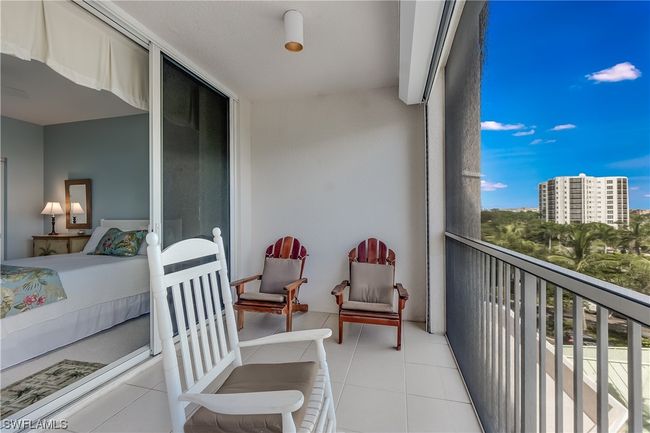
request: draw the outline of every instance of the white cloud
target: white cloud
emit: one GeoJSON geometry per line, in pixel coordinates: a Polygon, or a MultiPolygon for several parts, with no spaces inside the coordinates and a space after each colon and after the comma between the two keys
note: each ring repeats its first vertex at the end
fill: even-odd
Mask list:
{"type": "Polygon", "coordinates": [[[517,130],[525,128],[525,125],[520,123],[514,124],[505,124],[500,122],[492,121],[482,121],[481,124],[481,129],[483,130],[498,131],[502,131],[517,130]]]}
{"type": "Polygon", "coordinates": [[[535,139],[530,142],[531,145],[535,145],[542,144],[542,143],[547,144],[555,143],[558,141],[555,139],[545,139],[537,138],[539,139],[535,139]]]}
{"type": "Polygon", "coordinates": [[[563,124],[557,125],[550,129],[550,131],[558,131],[572,129],[576,128],[576,125],[568,123],[569,124],[563,124]]]}
{"type": "Polygon", "coordinates": [[[480,180],[481,190],[484,191],[495,191],[501,189],[507,188],[508,185],[504,184],[500,182],[496,182],[496,183],[484,180],[480,180]]]}
{"type": "Polygon", "coordinates": [[[586,75],[587,79],[598,82],[615,82],[627,80],[635,80],[641,76],[641,71],[629,62],[624,62],[615,65],[609,68],[586,75]]]}
{"type": "Polygon", "coordinates": [[[650,154],[639,157],[630,159],[615,161],[606,165],[611,168],[622,169],[630,169],[645,168],[650,165],[650,154]]]}
{"type": "Polygon", "coordinates": [[[630,192],[631,191],[635,191],[640,189],[640,187],[638,186],[633,186],[629,187],[630,192]]]}
{"type": "Polygon", "coordinates": [[[645,194],[644,197],[650,198],[650,192],[649,194],[645,194]]]}
{"type": "Polygon", "coordinates": [[[527,136],[535,134],[535,129],[532,129],[528,131],[522,131],[514,133],[513,136],[527,136]]]}

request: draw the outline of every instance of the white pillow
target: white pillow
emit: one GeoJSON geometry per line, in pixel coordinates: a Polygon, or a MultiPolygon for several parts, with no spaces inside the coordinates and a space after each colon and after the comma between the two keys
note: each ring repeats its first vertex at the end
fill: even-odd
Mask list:
{"type": "Polygon", "coordinates": [[[111,227],[103,227],[101,226],[94,229],[92,234],[81,253],[90,254],[94,252],[98,244],[102,238],[111,227]]]}

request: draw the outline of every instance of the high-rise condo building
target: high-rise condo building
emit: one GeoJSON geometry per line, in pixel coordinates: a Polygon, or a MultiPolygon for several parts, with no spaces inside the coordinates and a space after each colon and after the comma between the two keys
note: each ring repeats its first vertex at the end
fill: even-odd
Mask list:
{"type": "Polygon", "coordinates": [[[599,222],[615,226],[619,224],[629,224],[628,181],[626,177],[617,176],[613,177],[592,177],[582,173],[577,176],[560,176],[539,184],[538,188],[539,198],[539,208],[542,218],[546,221],[551,221],[561,224],[599,222]]]}

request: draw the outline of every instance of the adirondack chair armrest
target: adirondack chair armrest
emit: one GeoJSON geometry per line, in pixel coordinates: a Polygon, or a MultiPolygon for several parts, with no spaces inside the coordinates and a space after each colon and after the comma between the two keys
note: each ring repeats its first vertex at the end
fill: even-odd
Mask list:
{"type": "Polygon", "coordinates": [[[395,283],[395,288],[398,292],[399,298],[404,300],[408,300],[409,299],[409,295],[407,290],[405,289],[401,283],[397,283],[396,285],[395,283]]]}
{"type": "Polygon", "coordinates": [[[231,287],[235,287],[237,296],[237,300],[239,301],[239,296],[243,293],[245,292],[245,284],[256,280],[261,280],[262,276],[261,274],[257,274],[259,275],[255,275],[231,282],[231,287]]]}
{"type": "Polygon", "coordinates": [[[262,278],[262,274],[257,274],[259,275],[255,275],[244,278],[234,281],[230,283],[231,287],[234,287],[243,286],[247,283],[252,281],[259,280],[262,278]]]}
{"type": "Polygon", "coordinates": [[[246,341],[241,341],[239,345],[242,347],[247,347],[271,344],[296,342],[301,341],[314,341],[323,340],[330,337],[332,334],[332,330],[328,328],[324,328],[322,329],[314,329],[281,333],[246,341]]]}
{"type": "Polygon", "coordinates": [[[220,394],[186,393],[180,396],[179,400],[195,403],[213,412],[222,414],[233,415],[280,414],[294,412],[304,404],[304,397],[301,391],[295,390],[284,390],[282,391],[254,392],[248,393],[220,394]]]}
{"type": "Polygon", "coordinates": [[[296,290],[303,284],[308,282],[308,278],[301,278],[288,284],[284,287],[284,289],[287,293],[289,299],[293,299],[295,295],[296,290]]]}
{"type": "Polygon", "coordinates": [[[347,286],[349,286],[349,282],[348,280],[344,280],[332,290],[331,294],[335,296],[336,298],[337,305],[342,305],[343,301],[343,297],[344,291],[347,286]]]}

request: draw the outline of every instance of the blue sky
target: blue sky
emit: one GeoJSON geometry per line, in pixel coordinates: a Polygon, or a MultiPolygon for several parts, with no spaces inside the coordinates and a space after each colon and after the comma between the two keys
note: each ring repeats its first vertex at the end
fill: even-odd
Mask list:
{"type": "Polygon", "coordinates": [[[583,173],[596,176],[629,176],[631,208],[650,208],[650,2],[521,2],[491,1],[490,5],[482,89],[482,208],[537,207],[537,184],[551,177],[583,173]]]}

